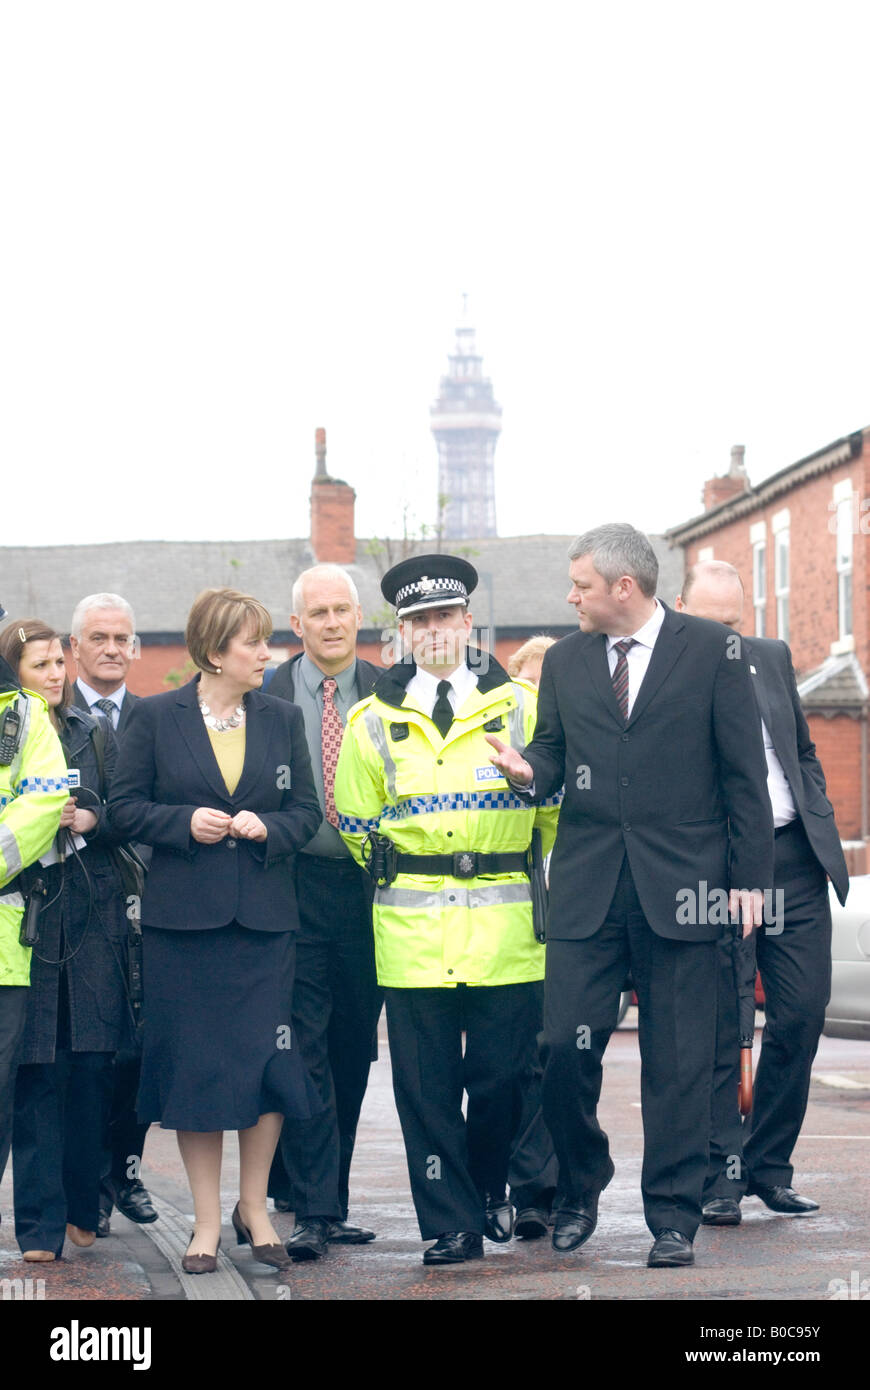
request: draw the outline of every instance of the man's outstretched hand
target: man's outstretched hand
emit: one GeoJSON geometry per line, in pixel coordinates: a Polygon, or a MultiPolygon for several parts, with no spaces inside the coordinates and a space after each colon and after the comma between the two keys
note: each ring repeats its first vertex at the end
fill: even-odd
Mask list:
{"type": "Polygon", "coordinates": [[[497,738],[491,735],[485,735],[487,741],[496,752],[489,759],[508,779],[517,784],[523,786],[530,785],[534,778],[533,770],[528,762],[513,748],[504,744],[497,738]]]}

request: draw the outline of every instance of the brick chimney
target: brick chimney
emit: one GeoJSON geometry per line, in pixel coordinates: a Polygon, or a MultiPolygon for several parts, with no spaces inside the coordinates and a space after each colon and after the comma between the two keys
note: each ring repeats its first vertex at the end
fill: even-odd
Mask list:
{"type": "Polygon", "coordinates": [[[355,507],[355,492],[346,482],[330,477],[326,470],[326,430],[319,427],[315,433],[316,470],[312,483],[310,502],[311,547],[317,563],[353,564],[356,558],[354,505],[355,507]]]}
{"type": "Polygon", "coordinates": [[[731,450],[731,461],[729,472],[724,476],[711,478],[704,484],[703,495],[704,510],[708,511],[747,490],[750,486],[744,463],[745,449],[744,445],[734,445],[731,450]]]}

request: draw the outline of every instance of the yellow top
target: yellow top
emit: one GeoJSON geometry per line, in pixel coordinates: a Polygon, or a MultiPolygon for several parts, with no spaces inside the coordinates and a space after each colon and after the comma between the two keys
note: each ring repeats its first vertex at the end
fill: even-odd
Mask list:
{"type": "Polygon", "coordinates": [[[230,795],[234,793],[241,777],[245,754],[245,727],[243,723],[240,727],[219,732],[211,728],[206,729],[223,779],[230,795]]]}

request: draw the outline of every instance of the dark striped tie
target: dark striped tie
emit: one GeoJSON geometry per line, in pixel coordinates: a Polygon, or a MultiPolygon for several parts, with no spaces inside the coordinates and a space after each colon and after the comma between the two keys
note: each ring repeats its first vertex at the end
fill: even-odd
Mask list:
{"type": "Polygon", "coordinates": [[[614,649],[617,653],[617,661],[612,676],[612,682],[615,696],[624,720],[628,719],[628,706],[629,680],[627,658],[627,653],[635,643],[634,639],[628,638],[614,644],[614,649]]]}
{"type": "Polygon", "coordinates": [[[115,722],[114,717],[117,706],[112,701],[107,698],[103,698],[95,701],[95,706],[100,709],[106,718],[111,729],[114,730],[115,726],[115,722]]]}

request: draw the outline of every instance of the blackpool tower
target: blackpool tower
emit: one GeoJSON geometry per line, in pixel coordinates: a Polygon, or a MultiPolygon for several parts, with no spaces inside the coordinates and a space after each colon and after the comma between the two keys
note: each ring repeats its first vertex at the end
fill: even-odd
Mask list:
{"type": "Polygon", "coordinates": [[[494,450],[501,428],[501,406],[494,400],[492,383],[482,373],[482,358],[475,348],[475,329],[464,324],[457,328],[454,352],[448,356],[449,372],[441,378],[439,396],[430,410],[432,432],[437,443],[439,462],[439,533],[444,540],[493,537],[497,536],[494,481],[494,450]]]}

